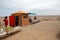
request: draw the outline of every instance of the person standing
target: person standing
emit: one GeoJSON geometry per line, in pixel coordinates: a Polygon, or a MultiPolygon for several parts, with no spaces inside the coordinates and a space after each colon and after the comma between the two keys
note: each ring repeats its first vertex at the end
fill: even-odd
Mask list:
{"type": "Polygon", "coordinates": [[[5,22],[5,26],[7,27],[8,25],[8,21],[7,16],[6,16],[3,21],[5,22]]]}
{"type": "Polygon", "coordinates": [[[34,18],[35,21],[37,19],[35,15],[34,18]]]}

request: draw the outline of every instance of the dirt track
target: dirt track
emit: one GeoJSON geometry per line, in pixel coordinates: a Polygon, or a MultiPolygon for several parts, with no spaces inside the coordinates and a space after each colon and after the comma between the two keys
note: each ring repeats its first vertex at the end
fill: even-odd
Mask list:
{"type": "Polygon", "coordinates": [[[14,35],[4,39],[5,40],[57,40],[56,35],[58,35],[58,31],[60,30],[60,21],[44,21],[31,25],[29,25],[25,27],[23,27],[23,31],[20,32],[14,35]]]}

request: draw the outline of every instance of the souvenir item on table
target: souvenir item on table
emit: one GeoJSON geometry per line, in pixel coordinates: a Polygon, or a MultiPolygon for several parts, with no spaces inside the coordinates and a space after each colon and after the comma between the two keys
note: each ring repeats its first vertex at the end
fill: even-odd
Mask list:
{"type": "Polygon", "coordinates": [[[0,33],[3,33],[4,31],[4,27],[3,29],[2,25],[0,21],[0,33]]]}

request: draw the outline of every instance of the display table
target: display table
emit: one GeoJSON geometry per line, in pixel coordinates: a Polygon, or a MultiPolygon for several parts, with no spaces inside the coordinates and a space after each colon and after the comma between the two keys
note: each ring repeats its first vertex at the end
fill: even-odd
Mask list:
{"type": "Polygon", "coordinates": [[[40,20],[32,20],[32,23],[30,24],[34,24],[40,22],[40,20]]]}
{"type": "Polygon", "coordinates": [[[2,37],[6,35],[6,32],[2,32],[4,33],[0,33],[0,37],[2,37]]]}
{"type": "Polygon", "coordinates": [[[14,27],[13,30],[6,32],[0,33],[0,39],[2,39],[6,37],[10,36],[18,32],[22,31],[22,27],[16,26],[18,27],[14,27]]]}

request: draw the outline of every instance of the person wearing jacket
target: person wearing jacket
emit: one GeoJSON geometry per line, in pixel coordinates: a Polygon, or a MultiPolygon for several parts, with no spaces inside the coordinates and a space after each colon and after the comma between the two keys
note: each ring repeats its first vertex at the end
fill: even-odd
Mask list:
{"type": "Polygon", "coordinates": [[[7,16],[6,16],[3,21],[5,22],[5,26],[7,27],[8,25],[8,21],[7,16]]]}

